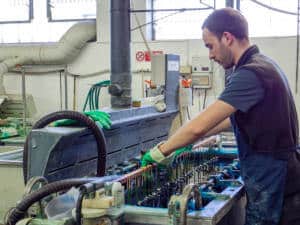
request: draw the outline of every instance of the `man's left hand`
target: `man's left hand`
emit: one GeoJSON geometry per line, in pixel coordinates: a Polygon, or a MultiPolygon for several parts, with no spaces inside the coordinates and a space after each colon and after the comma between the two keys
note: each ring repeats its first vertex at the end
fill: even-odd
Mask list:
{"type": "Polygon", "coordinates": [[[193,145],[189,145],[178,149],[168,156],[164,156],[162,152],[160,151],[159,146],[163,144],[165,142],[162,142],[156,145],[156,146],[145,153],[141,160],[141,165],[142,167],[155,163],[161,166],[166,166],[170,164],[173,161],[175,157],[183,153],[184,152],[191,151],[193,145]]]}

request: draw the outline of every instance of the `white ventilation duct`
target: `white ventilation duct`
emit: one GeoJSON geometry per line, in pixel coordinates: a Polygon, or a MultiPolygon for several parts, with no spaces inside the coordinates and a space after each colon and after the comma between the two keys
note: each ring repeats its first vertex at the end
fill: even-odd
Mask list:
{"type": "MultiPolygon", "coordinates": [[[[74,25],[67,31],[57,43],[37,44],[8,44],[0,45],[0,86],[3,86],[3,75],[9,71],[17,65],[31,65],[35,64],[50,65],[58,64],[60,65],[69,63],[78,55],[82,48],[88,41],[96,38],[96,21],[88,21],[86,22],[81,22],[74,25]]],[[[0,92],[4,92],[0,88],[0,92]]]]}

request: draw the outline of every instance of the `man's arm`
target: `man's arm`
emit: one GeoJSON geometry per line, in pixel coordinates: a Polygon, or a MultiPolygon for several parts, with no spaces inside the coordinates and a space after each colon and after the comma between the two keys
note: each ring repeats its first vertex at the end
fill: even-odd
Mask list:
{"type": "Polygon", "coordinates": [[[195,142],[200,138],[206,136],[207,132],[214,133],[214,127],[216,132],[218,125],[222,126],[227,124],[227,122],[222,123],[226,119],[233,113],[237,110],[234,107],[227,103],[221,100],[217,100],[206,109],[202,112],[196,117],[183,126],[163,144],[159,146],[159,150],[166,156],[170,154],[175,150],[195,142]]]}
{"type": "Polygon", "coordinates": [[[206,137],[207,137],[218,134],[223,131],[225,131],[229,128],[231,127],[231,122],[229,118],[226,118],[225,120],[221,122],[213,128],[206,133],[205,136],[206,137]]]}

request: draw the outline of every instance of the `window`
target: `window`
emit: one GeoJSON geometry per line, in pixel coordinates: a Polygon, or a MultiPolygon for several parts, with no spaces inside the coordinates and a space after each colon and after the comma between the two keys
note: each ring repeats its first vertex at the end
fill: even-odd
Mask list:
{"type": "Polygon", "coordinates": [[[288,14],[275,11],[271,9],[271,7],[274,8],[279,9],[290,12],[297,13],[297,8],[298,0],[291,0],[287,1],[277,0],[270,0],[248,1],[243,0],[240,5],[241,6],[240,10],[247,19],[249,24],[249,33],[250,37],[275,36],[292,36],[297,34],[297,15],[288,14]],[[263,5],[257,4],[262,3],[263,5]],[[268,5],[270,8],[267,8],[268,5]]]}
{"type": "Polygon", "coordinates": [[[180,9],[184,8],[188,10],[182,11],[177,11],[169,12],[171,11],[162,12],[158,11],[153,13],[154,20],[153,29],[155,33],[154,37],[156,40],[171,39],[197,39],[201,38],[202,34],[201,26],[205,18],[213,11],[213,7],[220,8],[225,7],[225,1],[211,1],[205,0],[201,2],[205,3],[203,4],[198,0],[154,0],[153,5],[153,10],[168,9],[180,9]]]}
{"type": "MultiPolygon", "coordinates": [[[[204,20],[214,9],[196,10],[197,8],[204,8],[208,5],[213,6],[215,1],[215,7],[216,9],[225,7],[226,0],[217,0],[219,1],[205,0],[202,1],[198,0],[153,0],[153,10],[162,9],[189,8],[191,10],[170,12],[161,12],[159,11],[153,12],[154,24],[153,22],[154,39],[158,40],[169,39],[197,39],[201,38],[202,34],[201,26],[204,20]]],[[[297,8],[298,0],[291,0],[287,1],[277,0],[240,0],[240,10],[247,19],[249,24],[249,37],[274,36],[291,36],[297,34],[297,8]],[[284,11],[291,12],[292,14],[283,13],[275,11],[277,9],[284,11]]]]}
{"type": "Polygon", "coordinates": [[[0,0],[0,8],[1,16],[7,15],[4,12],[11,12],[6,16],[11,16],[11,23],[3,22],[0,26],[0,43],[26,43],[49,42],[57,42],[68,29],[79,20],[90,19],[96,17],[96,0],[0,0]],[[16,22],[16,19],[22,17],[25,21],[25,10],[25,9],[31,8],[31,16],[34,8],[34,15],[29,23],[24,23],[16,22]],[[18,13],[10,13],[17,10],[18,13]],[[21,9],[24,10],[23,14],[21,13],[21,9]],[[51,4],[51,12],[49,7],[51,4]],[[16,18],[12,16],[16,14],[16,18]]]}
{"type": "Polygon", "coordinates": [[[95,19],[96,17],[96,0],[47,0],[47,9],[48,17],[49,21],[74,21],[90,19],[95,19]]]}
{"type": "Polygon", "coordinates": [[[32,19],[33,11],[33,5],[32,0],[0,0],[1,7],[0,8],[0,23],[15,23],[28,22],[32,19]]]}

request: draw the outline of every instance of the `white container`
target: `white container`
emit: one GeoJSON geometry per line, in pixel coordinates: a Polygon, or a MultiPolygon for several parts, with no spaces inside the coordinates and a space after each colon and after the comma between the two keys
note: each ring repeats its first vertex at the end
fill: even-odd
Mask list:
{"type": "Polygon", "coordinates": [[[50,219],[55,219],[72,218],[72,210],[76,207],[76,203],[78,198],[79,193],[77,189],[73,188],[72,187],[69,191],[64,194],[58,196],[50,201],[47,205],[45,209],[45,212],[49,220],[50,219]]]}

